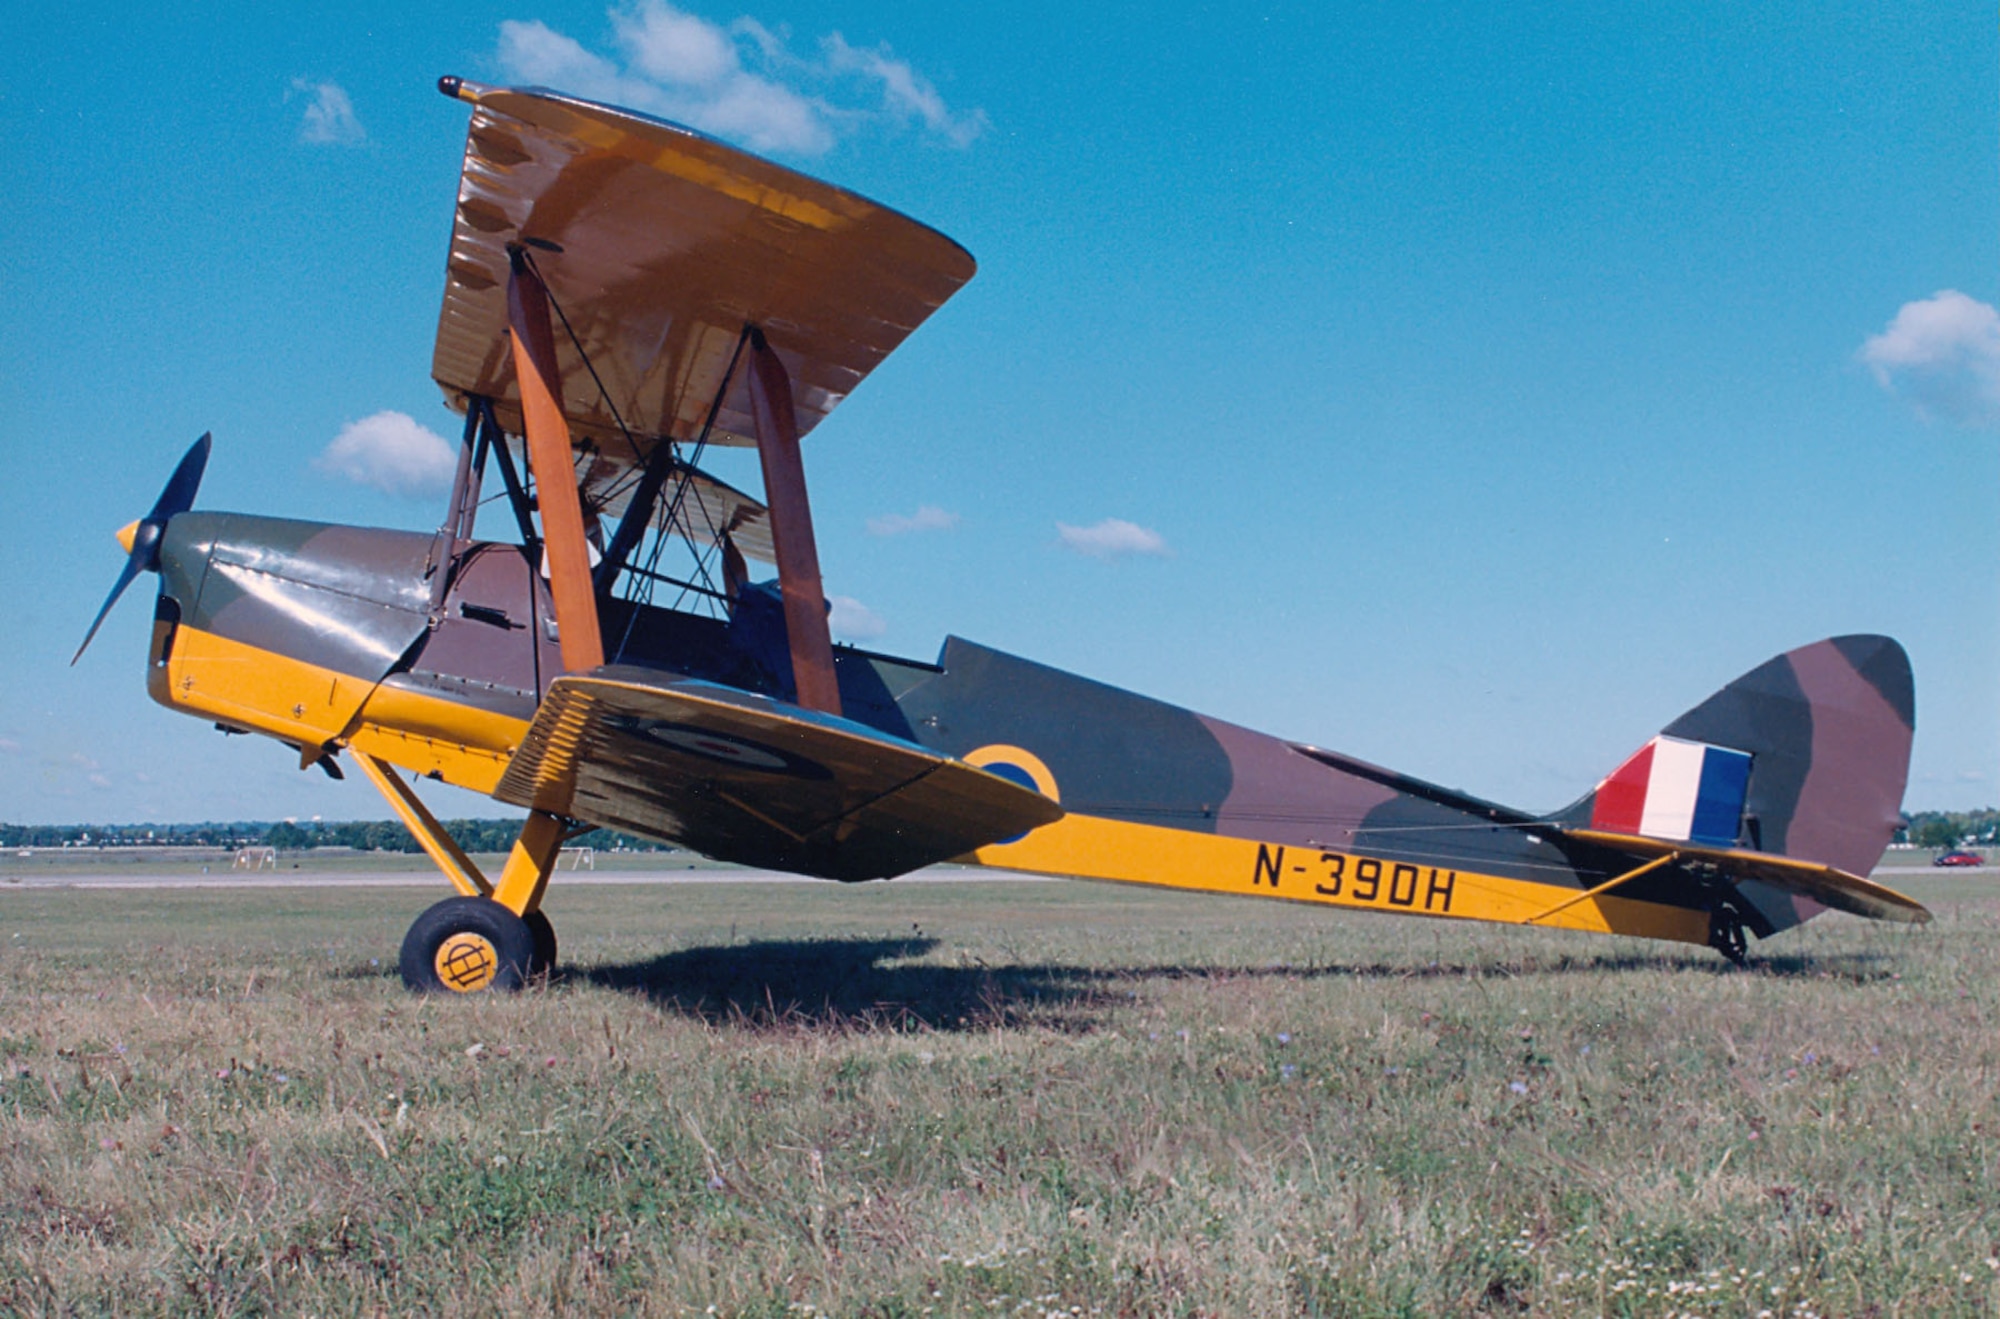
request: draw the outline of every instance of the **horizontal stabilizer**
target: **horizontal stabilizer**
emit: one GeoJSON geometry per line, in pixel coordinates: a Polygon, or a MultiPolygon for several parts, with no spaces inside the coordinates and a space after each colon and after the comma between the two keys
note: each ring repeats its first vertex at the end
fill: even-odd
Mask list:
{"type": "Polygon", "coordinates": [[[1755,880],[1794,895],[1805,896],[1824,906],[1866,918],[1913,924],[1929,923],[1932,915],[1925,907],[1893,889],[1826,864],[1744,849],[1708,846],[1592,829],[1566,828],[1560,831],[1566,837],[1648,857],[1668,856],[1712,866],[1733,881],[1755,880]]]}
{"type": "Polygon", "coordinates": [[[556,679],[494,794],[505,802],[674,842],[719,859],[842,880],[884,878],[945,860],[1054,821],[1064,813],[1055,801],[1009,780],[847,720],[811,712],[723,686],[622,666],[556,679]]]}

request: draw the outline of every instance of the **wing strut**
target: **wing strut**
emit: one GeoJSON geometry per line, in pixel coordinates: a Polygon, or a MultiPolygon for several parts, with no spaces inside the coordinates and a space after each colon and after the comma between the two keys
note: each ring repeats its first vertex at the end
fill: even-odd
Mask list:
{"type": "Polygon", "coordinates": [[[603,647],[580,499],[574,478],[570,433],[562,407],[547,289],[520,249],[512,249],[508,294],[509,336],[520,393],[529,466],[535,478],[551,592],[558,620],[564,669],[574,674],[603,665],[603,647]]]}
{"type": "Polygon", "coordinates": [[[804,479],[792,390],[787,370],[762,333],[753,327],[750,333],[751,356],[749,381],[767,504],[778,567],[798,703],[801,707],[838,716],[841,711],[822,582],[804,479]]]}

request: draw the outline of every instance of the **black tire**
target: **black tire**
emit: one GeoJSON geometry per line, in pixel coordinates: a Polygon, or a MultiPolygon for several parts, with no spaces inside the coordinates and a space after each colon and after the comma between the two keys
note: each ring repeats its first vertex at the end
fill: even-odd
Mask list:
{"type": "Polygon", "coordinates": [[[410,927],[402,946],[399,964],[403,980],[410,989],[424,993],[471,993],[489,989],[503,991],[518,990],[528,977],[535,953],[535,939],[526,921],[492,899],[460,896],[443,900],[424,911],[410,927]]]}
{"type": "Polygon", "coordinates": [[[556,935],[551,920],[539,908],[522,918],[531,935],[533,950],[528,972],[531,978],[552,974],[556,968],[558,960],[558,951],[556,935]]]}

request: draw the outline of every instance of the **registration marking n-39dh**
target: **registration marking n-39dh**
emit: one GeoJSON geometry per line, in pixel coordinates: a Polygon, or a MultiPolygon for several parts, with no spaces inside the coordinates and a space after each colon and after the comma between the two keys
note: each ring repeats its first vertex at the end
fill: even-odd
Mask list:
{"type": "Polygon", "coordinates": [[[1339,852],[1290,849],[1283,845],[1259,844],[1251,887],[1267,884],[1275,891],[1282,891],[1281,875],[1298,875],[1300,887],[1310,881],[1312,893],[1320,897],[1449,915],[1458,876],[1455,870],[1418,866],[1402,862],[1388,863],[1369,857],[1351,857],[1339,852]]]}

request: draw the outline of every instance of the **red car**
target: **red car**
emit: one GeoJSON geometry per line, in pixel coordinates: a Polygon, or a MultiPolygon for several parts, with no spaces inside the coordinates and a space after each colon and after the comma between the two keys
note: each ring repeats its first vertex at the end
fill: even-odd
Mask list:
{"type": "Polygon", "coordinates": [[[1941,853],[1934,858],[1932,864],[1941,867],[1983,866],[1986,860],[1981,853],[1962,850],[1953,850],[1941,853]]]}

